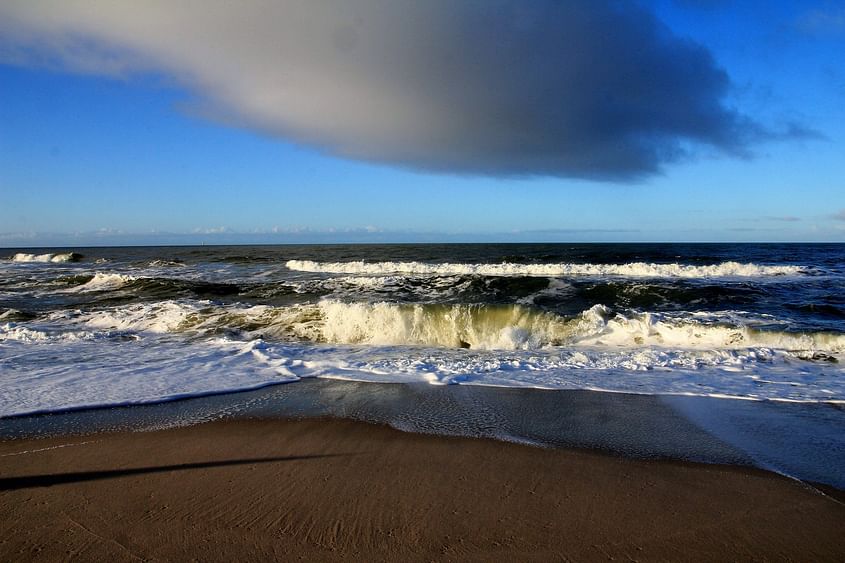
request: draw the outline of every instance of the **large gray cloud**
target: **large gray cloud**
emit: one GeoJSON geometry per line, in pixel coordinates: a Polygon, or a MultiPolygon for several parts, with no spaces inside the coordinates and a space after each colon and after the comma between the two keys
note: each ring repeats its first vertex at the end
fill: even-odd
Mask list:
{"type": "Polygon", "coordinates": [[[430,0],[290,0],[285,2],[61,0],[7,0],[0,5],[0,58],[10,63],[55,65],[80,72],[116,75],[150,71],[167,73],[195,93],[196,111],[342,156],[432,171],[496,175],[546,175],[600,179],[629,179],[645,176],[705,145],[731,154],[745,154],[749,144],[763,135],[760,128],[724,103],[730,81],[705,48],[673,34],[645,8],[633,2],[588,0],[550,1],[430,0]]]}

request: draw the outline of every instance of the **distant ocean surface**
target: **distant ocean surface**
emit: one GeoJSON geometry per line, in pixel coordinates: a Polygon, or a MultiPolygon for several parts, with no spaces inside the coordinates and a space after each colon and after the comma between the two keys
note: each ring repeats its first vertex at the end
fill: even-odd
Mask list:
{"type": "Polygon", "coordinates": [[[99,406],[157,402],[198,395],[250,389],[314,377],[390,383],[403,382],[590,390],[657,395],[690,395],[734,399],[828,403],[845,403],[845,244],[428,244],[424,245],[339,245],[32,249],[0,250],[0,416],[99,406]]]}

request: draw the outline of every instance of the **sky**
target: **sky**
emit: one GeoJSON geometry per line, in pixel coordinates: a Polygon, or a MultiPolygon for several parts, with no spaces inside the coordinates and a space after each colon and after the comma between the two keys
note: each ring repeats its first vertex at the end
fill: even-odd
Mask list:
{"type": "Polygon", "coordinates": [[[823,0],[786,2],[698,0],[609,1],[285,0],[280,2],[7,0],[0,4],[0,247],[144,244],[366,242],[845,241],[845,2],[823,0]]]}

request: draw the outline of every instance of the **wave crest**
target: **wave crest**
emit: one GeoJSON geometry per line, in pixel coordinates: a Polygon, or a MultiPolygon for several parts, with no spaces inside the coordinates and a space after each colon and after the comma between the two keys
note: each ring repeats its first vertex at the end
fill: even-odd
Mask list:
{"type": "Polygon", "coordinates": [[[749,263],[727,262],[711,265],[687,265],[675,263],[664,264],[640,262],[621,264],[579,264],[575,263],[529,264],[503,263],[496,264],[478,263],[466,263],[383,262],[369,263],[361,261],[349,262],[319,262],[307,260],[291,260],[285,263],[289,270],[318,273],[382,275],[390,274],[445,275],[524,276],[615,276],[653,278],[719,278],[796,275],[807,273],[807,269],[801,266],[787,265],[774,266],[749,263]]]}
{"type": "Polygon", "coordinates": [[[98,272],[87,281],[66,291],[71,292],[85,292],[106,291],[118,289],[138,278],[128,275],[112,273],[106,273],[98,272]]]}
{"type": "Polygon", "coordinates": [[[74,252],[67,253],[51,253],[41,254],[19,253],[15,254],[11,259],[12,262],[18,262],[25,263],[29,262],[48,263],[52,262],[52,263],[75,262],[80,260],[84,257],[82,255],[74,252]]]}
{"type": "Polygon", "coordinates": [[[167,301],[118,307],[86,313],[72,312],[51,316],[53,321],[66,322],[89,329],[167,333],[181,332],[203,334],[243,333],[249,336],[281,340],[381,346],[417,346],[498,350],[525,350],[560,347],[583,349],[733,350],[759,348],[796,352],[801,359],[818,357],[817,352],[836,355],[845,352],[845,334],[823,332],[801,333],[755,329],[752,320],[732,311],[704,316],[694,313],[643,313],[617,314],[604,305],[598,305],[569,318],[521,305],[459,304],[403,304],[388,302],[349,302],[327,299],[314,304],[283,306],[258,305],[249,307],[201,302],[167,301]]]}
{"type": "Polygon", "coordinates": [[[322,320],[321,338],[329,342],[380,345],[416,345],[492,349],[527,349],[563,343],[572,336],[571,322],[558,316],[517,305],[496,306],[467,304],[457,305],[435,305],[379,303],[345,303],[327,299],[319,304],[322,320]]]}

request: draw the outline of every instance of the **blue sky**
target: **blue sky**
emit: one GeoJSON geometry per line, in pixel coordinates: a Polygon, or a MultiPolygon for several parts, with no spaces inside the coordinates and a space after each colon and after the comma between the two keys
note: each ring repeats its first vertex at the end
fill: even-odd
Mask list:
{"type": "MultiPolygon", "coordinates": [[[[12,1],[0,32],[0,246],[253,242],[480,241],[845,241],[845,2],[672,2],[645,3],[646,16],[624,13],[633,50],[651,38],[650,17],[667,27],[675,48],[694,42],[685,64],[699,64],[712,92],[690,75],[690,88],[668,93],[703,107],[701,123],[666,122],[647,101],[619,122],[659,121],[661,144],[625,147],[625,157],[606,165],[608,140],[588,128],[609,117],[603,114],[573,135],[538,125],[550,144],[528,149],[486,142],[492,131],[486,125],[459,142],[443,136],[443,130],[464,136],[465,130],[431,126],[436,143],[425,144],[392,130],[381,134],[394,106],[407,113],[404,98],[385,98],[374,110],[326,93],[328,106],[307,105],[311,89],[262,107],[256,105],[278,83],[265,80],[266,69],[278,64],[278,53],[268,58],[259,41],[244,47],[243,57],[267,58],[255,71],[236,69],[226,59],[209,68],[202,57],[169,66],[161,37],[144,36],[145,29],[123,30],[128,42],[96,34],[122,19],[85,21],[72,1],[64,14],[46,16],[12,1]],[[737,146],[724,135],[741,135],[743,126],[759,131],[737,146]],[[69,35],[97,49],[90,52],[58,42],[69,35]],[[683,156],[651,157],[681,147],[683,156]],[[720,91],[718,73],[725,72],[730,84],[720,91]],[[582,135],[588,148],[572,158],[582,135]],[[284,99],[292,99],[289,108],[275,112],[284,99]],[[339,112],[322,120],[326,106],[339,112]]],[[[405,73],[389,70],[401,82],[373,87],[373,61],[364,61],[359,77],[320,76],[336,62],[304,56],[283,76],[362,92],[399,91],[433,67],[431,57],[405,73]]],[[[519,116],[558,111],[559,105],[582,104],[593,92],[569,96],[569,84],[543,78],[566,62],[520,76],[526,84],[503,94],[519,116]],[[532,92],[547,87],[562,101],[540,111],[532,92]]],[[[671,52],[619,63],[619,72],[639,72],[638,63],[680,73],[671,52]]],[[[472,31],[447,38],[456,52],[475,44],[497,51],[496,37],[472,31]]],[[[431,100],[452,99],[451,86],[432,85],[431,100]]],[[[407,103],[425,107],[431,99],[414,92],[407,103]]],[[[485,74],[471,78],[481,85],[503,83],[485,74]]],[[[243,36],[225,37],[237,51],[243,36]]],[[[550,41],[539,41],[526,49],[544,49],[550,41]]],[[[617,70],[611,63],[600,75],[617,70]]],[[[554,26],[539,30],[554,35],[554,26]]]]}

